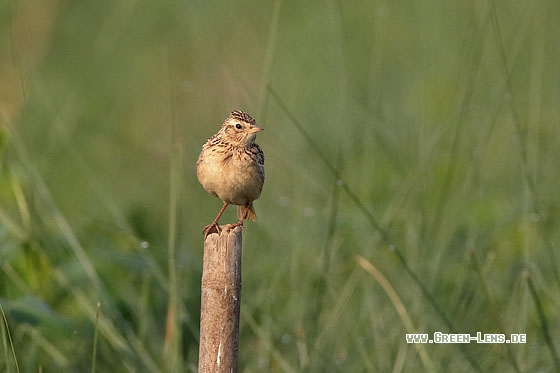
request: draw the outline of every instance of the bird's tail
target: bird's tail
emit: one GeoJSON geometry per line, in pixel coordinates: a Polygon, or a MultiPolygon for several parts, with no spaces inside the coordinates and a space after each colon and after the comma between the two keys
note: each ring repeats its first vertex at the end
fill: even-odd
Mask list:
{"type": "Polygon", "coordinates": [[[256,214],[252,202],[249,202],[247,205],[243,206],[237,206],[237,212],[238,218],[241,222],[244,218],[244,216],[246,208],[247,208],[247,217],[244,219],[249,219],[253,221],[256,221],[256,214]]]}

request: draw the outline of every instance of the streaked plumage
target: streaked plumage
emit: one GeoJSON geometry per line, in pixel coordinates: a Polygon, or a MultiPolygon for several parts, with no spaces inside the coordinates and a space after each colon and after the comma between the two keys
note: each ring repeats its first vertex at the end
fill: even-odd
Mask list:
{"type": "Polygon", "coordinates": [[[197,162],[197,178],[207,192],[221,199],[225,203],[213,223],[204,228],[206,235],[214,228],[219,232],[218,220],[228,204],[238,205],[237,214],[240,221],[235,225],[242,225],[245,219],[257,220],[253,205],[253,201],[260,197],[264,181],[264,155],[260,147],[254,142],[257,132],[261,131],[251,116],[239,110],[234,110],[226,119],[218,132],[207,140],[203,147],[197,162]]]}

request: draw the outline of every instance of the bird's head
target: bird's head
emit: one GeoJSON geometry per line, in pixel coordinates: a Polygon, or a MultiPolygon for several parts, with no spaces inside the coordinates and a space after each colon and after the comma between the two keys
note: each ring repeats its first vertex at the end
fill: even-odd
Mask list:
{"type": "Polygon", "coordinates": [[[225,120],[220,130],[222,137],[233,145],[242,146],[248,146],[254,143],[254,141],[258,132],[262,131],[262,128],[256,126],[255,120],[249,115],[239,110],[234,110],[225,120]]]}

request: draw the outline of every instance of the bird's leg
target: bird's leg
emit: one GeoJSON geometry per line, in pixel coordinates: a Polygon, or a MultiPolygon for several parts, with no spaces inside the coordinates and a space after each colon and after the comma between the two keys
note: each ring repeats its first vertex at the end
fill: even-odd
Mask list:
{"type": "Polygon", "coordinates": [[[217,233],[221,233],[221,229],[218,223],[219,220],[221,216],[229,204],[225,202],[224,203],[221,209],[215,219],[211,224],[206,226],[203,230],[204,235],[205,233],[205,239],[214,229],[217,233]]]}
{"type": "Polygon", "coordinates": [[[249,210],[249,204],[247,204],[246,206],[245,204],[245,209],[240,221],[236,223],[232,224],[231,225],[232,228],[239,226],[241,226],[243,229],[243,224],[244,220],[246,220],[248,216],[249,210]]]}

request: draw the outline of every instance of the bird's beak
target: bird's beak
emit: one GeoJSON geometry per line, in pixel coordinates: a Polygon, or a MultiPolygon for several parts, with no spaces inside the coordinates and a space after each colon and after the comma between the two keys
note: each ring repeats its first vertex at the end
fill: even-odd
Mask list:
{"type": "Polygon", "coordinates": [[[264,129],[257,126],[252,126],[249,130],[250,133],[255,133],[259,132],[263,130],[264,129]]]}

